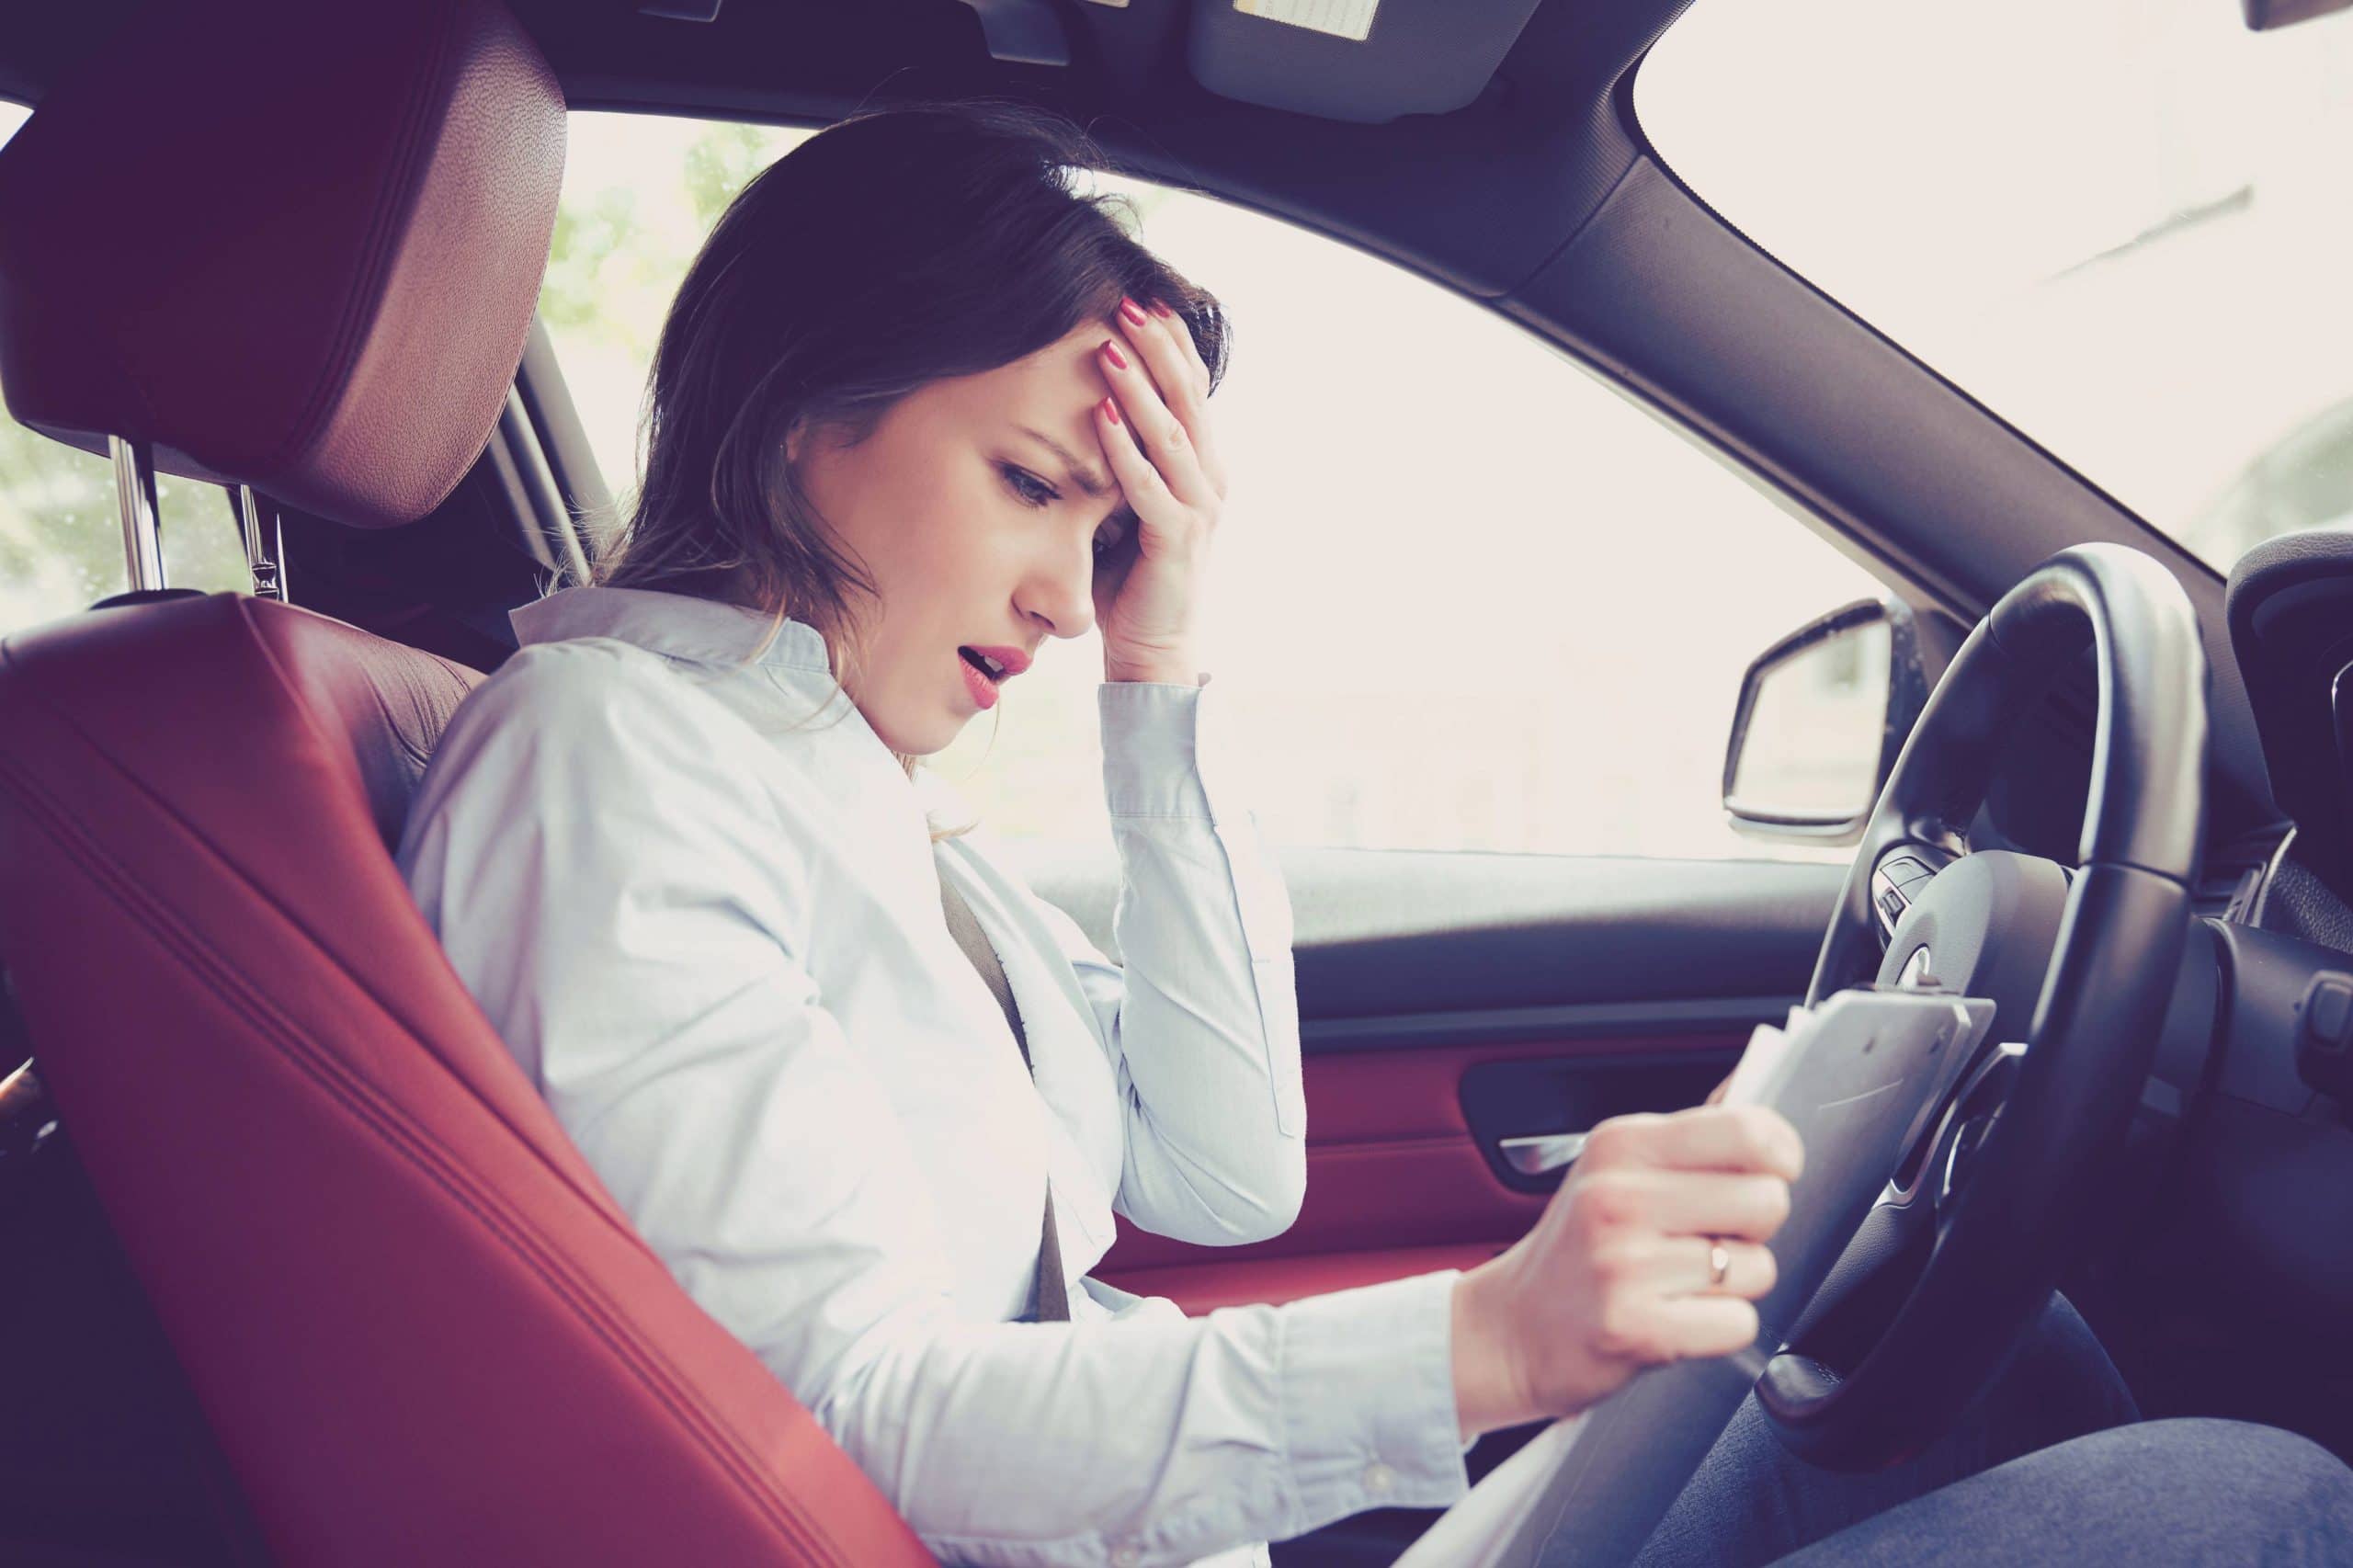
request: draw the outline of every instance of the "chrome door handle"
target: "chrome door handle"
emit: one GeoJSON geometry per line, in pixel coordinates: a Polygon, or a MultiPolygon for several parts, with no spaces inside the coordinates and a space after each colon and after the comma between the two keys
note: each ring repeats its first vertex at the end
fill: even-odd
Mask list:
{"type": "Polygon", "coordinates": [[[1515,1170],[1525,1175],[1540,1175],[1562,1168],[1574,1162],[1581,1154],[1588,1135],[1584,1132],[1571,1132],[1502,1139],[1498,1146],[1506,1163],[1515,1170]]]}

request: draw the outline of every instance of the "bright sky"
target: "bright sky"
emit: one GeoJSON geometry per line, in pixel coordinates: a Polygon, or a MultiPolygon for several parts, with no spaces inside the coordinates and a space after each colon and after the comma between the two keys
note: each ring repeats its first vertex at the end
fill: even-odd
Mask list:
{"type": "Polygon", "coordinates": [[[2256,456],[2302,422],[2353,401],[2353,293],[2344,282],[2353,248],[2353,13],[2251,34],[2234,0],[1984,0],[1958,8],[1857,0],[1701,1],[1662,41],[1637,78],[1636,109],[1661,153],[1688,185],[1761,244],[2100,483],[2127,505],[2227,566],[2247,540],[2206,518],[2220,492],[2256,456]]]}

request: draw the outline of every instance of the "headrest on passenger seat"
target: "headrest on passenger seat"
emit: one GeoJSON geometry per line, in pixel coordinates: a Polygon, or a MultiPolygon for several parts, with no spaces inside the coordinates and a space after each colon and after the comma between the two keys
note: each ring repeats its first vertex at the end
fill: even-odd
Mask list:
{"type": "Polygon", "coordinates": [[[547,260],[563,168],[565,106],[550,67],[500,0],[157,0],[51,90],[0,154],[0,387],[16,419],[57,438],[104,452],[108,435],[153,442],[158,469],[212,482],[250,484],[301,509],[358,526],[392,526],[421,517],[447,495],[486,445],[515,373],[547,260]]]}

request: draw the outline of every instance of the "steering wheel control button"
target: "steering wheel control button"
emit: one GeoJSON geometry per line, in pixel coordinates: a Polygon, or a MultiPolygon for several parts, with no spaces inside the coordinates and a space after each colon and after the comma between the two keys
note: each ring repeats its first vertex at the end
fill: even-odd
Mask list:
{"type": "Polygon", "coordinates": [[[1874,878],[1873,905],[1881,922],[1883,935],[1891,936],[1909,907],[1908,900],[1903,892],[1886,880],[1882,871],[1874,878]]]}
{"type": "Polygon", "coordinates": [[[1966,1180],[1973,1156],[1977,1153],[2000,1114],[1998,1108],[1990,1114],[1969,1118],[1956,1131],[1948,1162],[1942,1196],[1949,1197],[1960,1191],[1966,1180]]]}
{"type": "Polygon", "coordinates": [[[2332,972],[2316,976],[2309,984],[2302,1005],[2305,1033],[2316,1042],[2340,1047],[2344,1044],[2348,1024],[2353,1022],[2353,979],[2332,972]]]}
{"type": "Polygon", "coordinates": [[[1882,934],[1891,937],[1915,900],[1936,873],[1933,868],[1912,855],[1896,855],[1881,863],[1873,872],[1870,884],[1872,907],[1881,923],[1882,934]]]}
{"type": "MultiPolygon", "coordinates": [[[[1957,1198],[2007,1105],[2028,1050],[2023,1042],[2002,1042],[1980,1062],[1953,1100],[1944,1124],[1951,1132],[1945,1151],[1941,1185],[1935,1199],[1939,1206],[1957,1198]]],[[[1937,1136],[1942,1141],[1946,1134],[1941,1129],[1937,1136]]]]}
{"type": "Polygon", "coordinates": [[[2299,1074],[2315,1089],[2343,1098],[2353,1085],[2353,975],[2326,970],[2313,977],[2297,1006],[2296,1055],[2299,1074]]]}
{"type": "Polygon", "coordinates": [[[1913,883],[1926,881],[1934,874],[1928,867],[1917,859],[1907,856],[1892,858],[1882,869],[1889,881],[1908,892],[1913,883]]]}

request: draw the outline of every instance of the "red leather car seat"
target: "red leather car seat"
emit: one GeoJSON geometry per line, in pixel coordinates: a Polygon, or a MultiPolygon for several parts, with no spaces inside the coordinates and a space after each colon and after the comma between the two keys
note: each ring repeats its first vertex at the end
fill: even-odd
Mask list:
{"type": "MultiPolygon", "coordinates": [[[[274,1553],[289,1561],[916,1563],[931,1560],[882,1498],[761,1363],[683,1294],[576,1153],[451,971],[389,858],[411,786],[474,673],[294,607],[222,593],[93,609],[0,642],[0,944],[46,1085],[274,1553]]],[[[517,359],[546,256],[562,165],[563,102],[538,50],[496,0],[413,0],[347,8],[303,0],[192,0],[153,6],[49,96],[0,159],[0,381],[18,419],[66,440],[149,442],[165,469],[256,487],[356,526],[395,526],[432,507],[483,449],[517,359]]]]}

